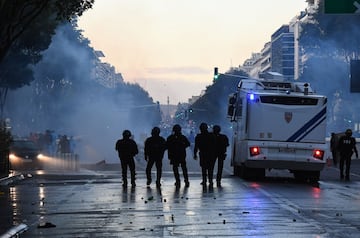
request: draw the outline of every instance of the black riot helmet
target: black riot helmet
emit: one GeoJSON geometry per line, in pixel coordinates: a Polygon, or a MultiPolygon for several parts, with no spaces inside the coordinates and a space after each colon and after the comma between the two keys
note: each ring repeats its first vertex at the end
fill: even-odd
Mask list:
{"type": "Polygon", "coordinates": [[[131,136],[131,132],[128,130],[124,130],[122,134],[123,136],[123,138],[130,138],[131,136]]]}
{"type": "Polygon", "coordinates": [[[181,126],[179,124],[175,124],[177,125],[174,125],[172,130],[173,130],[174,133],[180,133],[181,131],[181,126]]]}
{"type": "Polygon", "coordinates": [[[208,127],[208,125],[207,124],[203,122],[203,123],[200,124],[199,128],[201,132],[207,131],[208,127]]]}
{"type": "Polygon", "coordinates": [[[352,130],[351,129],[347,129],[345,132],[345,135],[351,137],[352,135],[352,130]]]}
{"type": "Polygon", "coordinates": [[[213,127],[213,131],[215,134],[219,134],[221,130],[221,127],[218,125],[214,125],[213,127]]]}
{"type": "Polygon", "coordinates": [[[154,127],[151,132],[151,135],[154,136],[158,136],[160,133],[160,128],[158,127],[154,127]]]}

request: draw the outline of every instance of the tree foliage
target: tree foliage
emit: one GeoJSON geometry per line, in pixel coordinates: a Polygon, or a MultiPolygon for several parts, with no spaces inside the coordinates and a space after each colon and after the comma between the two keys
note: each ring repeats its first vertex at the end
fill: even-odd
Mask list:
{"type": "Polygon", "coordinates": [[[229,95],[235,91],[239,82],[240,78],[235,76],[241,76],[248,77],[247,73],[238,69],[232,68],[224,74],[220,74],[218,78],[212,85],[208,86],[204,94],[196,101],[188,107],[193,109],[193,112],[188,114],[190,119],[194,121],[199,125],[201,122],[205,122],[210,125],[218,124],[223,126],[224,130],[230,126],[229,120],[227,118],[227,104],[229,95]]]}
{"type": "MultiPolygon", "coordinates": [[[[33,24],[40,24],[49,21],[60,23],[67,20],[70,20],[77,16],[81,16],[83,12],[92,7],[94,0],[16,0],[12,1],[2,0],[0,2],[0,62],[1,62],[17,39],[22,36],[22,34],[30,29],[33,24]]],[[[41,33],[45,32],[51,35],[56,27],[56,23],[53,28],[42,28],[43,32],[30,32],[34,35],[38,35],[40,40],[41,33]]]]}
{"type": "Polygon", "coordinates": [[[82,121],[90,118],[99,118],[98,124],[103,125],[117,117],[126,115],[128,121],[138,122],[145,124],[159,125],[161,119],[158,104],[153,102],[148,93],[137,84],[123,83],[121,76],[114,82],[107,84],[100,84],[104,79],[98,79],[99,75],[106,78],[106,75],[96,73],[97,65],[104,65],[97,56],[88,39],[83,36],[81,30],[77,29],[76,20],[59,26],[49,48],[44,52],[41,61],[33,67],[35,80],[30,86],[9,95],[10,99],[5,112],[12,119],[14,124],[21,126],[18,131],[39,130],[50,128],[58,130],[62,128],[70,128],[69,121],[82,121]],[[22,110],[25,106],[27,110],[22,110]]]}
{"type": "Polygon", "coordinates": [[[360,21],[360,15],[356,14],[324,14],[324,0],[321,0],[316,10],[308,13],[308,17],[302,24],[302,30],[299,40],[302,51],[307,60],[304,63],[304,68],[300,79],[304,81],[309,81],[318,92],[327,96],[329,100],[328,115],[328,131],[340,131],[347,127],[353,127],[352,123],[360,119],[357,115],[357,112],[360,108],[352,103],[354,100],[359,100],[359,94],[350,94],[350,68],[349,63],[351,59],[358,59],[360,55],[360,31],[358,25],[360,21]],[[351,103],[352,107],[343,106],[351,103]]]}
{"type": "Polygon", "coordinates": [[[308,19],[302,25],[303,30],[300,36],[300,44],[307,53],[320,54],[323,56],[342,57],[350,58],[348,57],[359,57],[360,49],[358,46],[360,45],[360,31],[357,24],[360,22],[360,14],[324,14],[324,4],[325,0],[320,0],[317,9],[313,12],[308,12],[308,19]]]}
{"type": "Polygon", "coordinates": [[[65,21],[69,21],[77,16],[81,16],[83,12],[92,7],[94,0],[15,0],[17,1],[0,0],[0,114],[1,118],[6,99],[8,89],[16,89],[30,84],[34,79],[31,66],[40,61],[42,52],[47,49],[58,25],[65,21]]]}

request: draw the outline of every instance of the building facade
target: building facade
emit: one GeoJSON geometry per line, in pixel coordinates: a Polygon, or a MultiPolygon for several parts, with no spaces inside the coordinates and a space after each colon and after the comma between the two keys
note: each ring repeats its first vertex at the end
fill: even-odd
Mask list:
{"type": "Polygon", "coordinates": [[[290,80],[294,80],[294,64],[295,60],[294,56],[295,54],[294,45],[295,47],[294,40],[294,32],[290,31],[289,25],[282,25],[276,32],[272,34],[271,39],[271,71],[279,73],[283,75],[285,79],[290,80]]]}

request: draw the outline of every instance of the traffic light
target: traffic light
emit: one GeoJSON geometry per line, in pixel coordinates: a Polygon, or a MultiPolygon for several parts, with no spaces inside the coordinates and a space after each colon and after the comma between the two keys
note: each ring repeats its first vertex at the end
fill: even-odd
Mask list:
{"type": "Polygon", "coordinates": [[[214,74],[213,79],[215,83],[216,79],[217,81],[219,77],[218,71],[218,69],[216,66],[214,69],[214,74]]]}
{"type": "Polygon", "coordinates": [[[193,109],[191,107],[189,110],[189,113],[192,113],[193,111],[193,109]]]}

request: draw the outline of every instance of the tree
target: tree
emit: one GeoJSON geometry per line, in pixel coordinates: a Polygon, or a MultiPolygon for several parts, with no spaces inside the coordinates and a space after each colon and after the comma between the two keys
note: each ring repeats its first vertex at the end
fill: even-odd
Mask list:
{"type": "MultiPolygon", "coordinates": [[[[18,88],[30,83],[33,79],[32,72],[28,65],[36,64],[40,59],[41,51],[45,50],[50,43],[50,39],[59,23],[70,20],[77,16],[81,16],[84,11],[92,7],[94,0],[18,0],[14,1],[4,0],[0,0],[0,95],[0,132],[6,130],[3,121],[3,112],[8,90],[18,88]]],[[[7,150],[9,146],[5,137],[1,136],[0,141],[2,150],[7,150]]],[[[0,163],[9,164],[8,155],[0,154],[0,163]]]]}
{"type": "Polygon", "coordinates": [[[3,110],[7,95],[8,89],[16,89],[28,84],[34,80],[30,65],[36,64],[41,58],[41,52],[47,49],[57,26],[65,21],[69,21],[77,16],[81,16],[83,12],[92,7],[94,0],[19,0],[15,1],[1,0],[0,3],[0,93],[0,119],[3,115],[3,110]]]}
{"type": "MultiPolygon", "coordinates": [[[[92,7],[94,0],[19,0],[15,1],[1,0],[0,3],[0,62],[2,61],[15,41],[34,23],[44,22],[44,19],[59,22],[72,19],[76,16],[81,16],[83,12],[92,7]],[[44,16],[49,16],[51,13],[52,19],[45,18],[44,16]]],[[[55,29],[50,29],[48,30],[52,31],[55,29]]]]}
{"type": "Polygon", "coordinates": [[[360,32],[358,29],[358,23],[360,20],[360,14],[324,14],[324,4],[325,0],[319,0],[319,3],[315,11],[308,13],[308,20],[302,23],[302,31],[300,37],[300,43],[306,53],[319,54],[323,56],[338,57],[343,57],[348,60],[353,57],[359,58],[360,48],[358,47],[360,44],[360,32]]]}
{"type": "MultiPolygon", "coordinates": [[[[10,119],[14,135],[26,136],[29,132],[40,132],[49,129],[61,134],[74,135],[82,141],[78,143],[77,148],[81,157],[90,160],[94,157],[98,158],[112,158],[112,139],[117,137],[123,128],[130,129],[134,135],[143,134],[150,131],[152,127],[160,124],[160,115],[159,105],[152,100],[148,93],[137,84],[124,83],[121,73],[116,73],[115,68],[108,64],[100,62],[95,50],[90,45],[90,41],[82,36],[81,30],[77,29],[76,20],[58,27],[47,50],[42,53],[42,59],[32,68],[35,80],[28,86],[10,92],[8,102],[3,113],[10,119]],[[92,151],[97,151],[100,155],[94,153],[86,154],[92,151]]],[[[144,141],[139,140],[140,144],[144,141]]]]}
{"type": "Polygon", "coordinates": [[[241,70],[235,68],[231,68],[224,74],[220,74],[218,78],[212,85],[208,86],[203,96],[201,97],[191,105],[189,107],[193,109],[193,112],[188,114],[190,119],[194,121],[198,124],[205,122],[210,125],[215,124],[222,125],[224,133],[230,125],[229,120],[227,120],[227,110],[228,98],[230,94],[236,91],[240,78],[235,76],[241,76],[248,77],[247,73],[241,70]]]}

